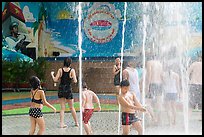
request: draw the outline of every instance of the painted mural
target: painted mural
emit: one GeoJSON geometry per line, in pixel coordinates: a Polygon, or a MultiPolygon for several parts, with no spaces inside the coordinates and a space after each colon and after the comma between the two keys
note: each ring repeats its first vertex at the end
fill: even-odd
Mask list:
{"type": "MultiPolygon", "coordinates": [[[[27,49],[28,49],[32,48],[34,52],[36,49],[36,42],[38,38],[33,34],[33,24],[36,20],[37,15],[38,11],[39,3],[19,2],[2,2],[2,36],[3,34],[2,41],[2,59],[9,61],[13,61],[19,58],[22,60],[31,61],[36,58],[28,55],[27,49]],[[18,29],[17,32],[13,32],[16,25],[18,29]],[[29,7],[33,7],[30,10],[29,7]]],[[[35,54],[35,53],[36,52],[32,53],[35,54]]]]}
{"type": "MultiPolygon", "coordinates": [[[[74,57],[79,57],[78,40],[78,2],[6,2],[2,2],[2,46],[3,44],[2,51],[3,58],[10,60],[19,56],[28,60],[35,59],[39,57],[52,57],[56,56],[61,57],[69,56],[74,57]],[[10,43],[7,39],[11,33],[9,27],[14,22],[18,22],[18,38],[15,43],[10,43]],[[20,42],[26,47],[24,52],[20,47],[17,52],[15,45],[20,42]],[[33,52],[28,53],[29,50],[33,52]],[[35,55],[30,56],[31,53],[35,55]]],[[[122,27],[124,19],[124,3],[120,2],[84,2],[82,5],[82,45],[83,57],[114,57],[120,55],[122,44],[122,27]]],[[[138,7],[138,3],[134,2],[135,3],[128,3],[125,30],[125,34],[124,53],[130,54],[131,53],[136,54],[138,49],[134,47],[138,47],[141,46],[141,35],[138,29],[138,25],[141,21],[141,11],[138,7]]],[[[193,31],[199,34],[194,36],[194,37],[198,43],[194,43],[191,45],[196,45],[194,48],[198,45],[202,44],[202,35],[200,35],[202,31],[202,18],[201,14],[197,8],[202,8],[201,4],[195,5],[191,12],[193,13],[199,12],[197,17],[197,13],[195,18],[190,22],[194,29],[193,31]]]]}
{"type": "MultiPolygon", "coordinates": [[[[124,7],[124,3],[114,2],[115,3],[103,2],[87,2],[82,4],[82,23],[81,21],[82,27],[82,45],[83,57],[111,57],[120,55],[122,44],[122,26],[124,19],[123,15],[124,7]]],[[[46,4],[50,15],[53,15],[48,17],[48,26],[50,31],[52,35],[51,37],[54,43],[57,48],[61,49],[61,53],[60,56],[70,55],[76,57],[79,55],[78,42],[78,3],[59,3],[51,2],[46,4]],[[57,7],[53,8],[50,7],[57,7]]],[[[127,21],[126,30],[129,30],[124,34],[134,34],[137,28],[137,20],[129,18],[127,21]]],[[[133,38],[132,35],[126,35],[126,39],[128,39],[125,44],[125,49],[127,49],[131,46],[131,42],[133,38]]]]}

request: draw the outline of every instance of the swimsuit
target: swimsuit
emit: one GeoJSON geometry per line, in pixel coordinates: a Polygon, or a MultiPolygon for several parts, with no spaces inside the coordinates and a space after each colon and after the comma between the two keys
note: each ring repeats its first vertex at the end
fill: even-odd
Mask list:
{"type": "Polygon", "coordinates": [[[134,115],[136,114],[134,113],[130,113],[122,112],[122,125],[130,125],[135,122],[140,121],[140,119],[134,115]]]}
{"type": "Polygon", "coordinates": [[[94,109],[84,109],[83,116],[83,120],[85,124],[87,124],[93,113],[94,109]]]}
{"type": "Polygon", "coordinates": [[[62,67],[62,74],[61,81],[59,87],[58,98],[60,98],[73,99],[72,89],[71,84],[72,79],[68,76],[70,76],[70,73],[72,68],[70,68],[70,70],[67,72],[64,71],[62,67]]]}
{"type": "Polygon", "coordinates": [[[37,92],[37,90],[34,94],[34,96],[32,93],[32,97],[31,102],[34,102],[38,104],[43,104],[42,99],[36,100],[34,97],[37,92]]]}
{"type": "Polygon", "coordinates": [[[147,98],[155,98],[157,96],[162,96],[162,85],[160,84],[152,83],[151,85],[150,83],[149,89],[149,93],[147,94],[147,98]]]}
{"type": "Polygon", "coordinates": [[[29,111],[29,116],[31,116],[35,118],[38,118],[43,117],[43,113],[42,113],[40,108],[30,108],[29,111]]]}
{"type": "MultiPolygon", "coordinates": [[[[119,86],[120,84],[120,72],[118,72],[114,77],[114,84],[115,86],[119,86]]],[[[116,71],[120,70],[121,69],[117,69],[116,71]]]]}
{"type": "MultiPolygon", "coordinates": [[[[41,108],[30,108],[29,111],[29,116],[31,116],[35,118],[39,118],[43,116],[43,113],[41,112],[41,108]]],[[[32,93],[32,97],[31,102],[34,102],[38,104],[43,104],[42,99],[36,100],[34,97],[36,93],[37,91],[34,93],[34,96],[32,93]]]]}
{"type": "Polygon", "coordinates": [[[166,101],[176,101],[178,98],[177,93],[166,93],[165,98],[166,101]]]}
{"type": "Polygon", "coordinates": [[[198,103],[199,110],[200,109],[202,108],[202,85],[198,84],[190,84],[189,87],[189,103],[190,107],[194,108],[198,103]]]}

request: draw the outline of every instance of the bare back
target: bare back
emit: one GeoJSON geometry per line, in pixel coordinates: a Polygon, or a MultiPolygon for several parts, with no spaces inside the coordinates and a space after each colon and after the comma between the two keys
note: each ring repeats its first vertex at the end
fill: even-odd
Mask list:
{"type": "Polygon", "coordinates": [[[189,81],[190,79],[189,84],[198,84],[202,85],[202,62],[195,62],[191,64],[188,71],[189,75],[189,81]]]}
{"type": "MultiPolygon", "coordinates": [[[[33,98],[37,99],[36,100],[42,99],[41,95],[42,97],[41,93],[42,94],[41,92],[45,92],[41,90],[31,90],[30,93],[31,91],[31,96],[30,94],[31,100],[33,98]],[[34,97],[33,96],[34,94],[34,97]]],[[[43,108],[43,104],[38,104],[34,102],[31,102],[31,107],[37,108],[41,108],[42,109],[43,108]]]]}
{"type": "Polygon", "coordinates": [[[148,61],[147,64],[147,76],[149,80],[149,83],[158,83],[158,84],[162,83],[162,74],[163,72],[162,65],[159,61],[155,60],[150,60],[152,61],[148,61]]]}
{"type": "Polygon", "coordinates": [[[84,109],[93,109],[94,107],[93,102],[95,98],[95,93],[93,91],[89,90],[85,90],[84,92],[83,90],[83,94],[84,98],[83,97],[84,101],[84,107],[83,105],[84,109]]]}

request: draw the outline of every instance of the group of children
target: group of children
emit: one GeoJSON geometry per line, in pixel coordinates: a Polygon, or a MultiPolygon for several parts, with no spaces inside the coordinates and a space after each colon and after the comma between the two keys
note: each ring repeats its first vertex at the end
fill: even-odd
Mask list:
{"type": "MultiPolygon", "coordinates": [[[[60,82],[59,87],[58,96],[61,108],[60,113],[60,127],[63,128],[68,127],[64,123],[64,118],[65,106],[67,100],[77,128],[79,126],[77,118],[75,109],[73,105],[73,98],[71,82],[77,83],[77,80],[75,70],[71,66],[72,61],[71,58],[65,58],[63,67],[59,69],[55,77],[53,70],[51,73],[52,78],[54,82],[60,82]]],[[[120,82],[119,80],[118,82],[121,93],[117,95],[117,99],[119,104],[121,105],[122,115],[123,134],[129,134],[130,125],[134,126],[138,132],[138,134],[142,134],[142,127],[139,118],[135,116],[137,111],[141,111],[143,112],[147,110],[142,107],[138,100],[137,101],[136,95],[132,92],[130,92],[130,82],[127,80],[123,80],[120,82]]],[[[32,76],[29,81],[31,86],[31,106],[29,112],[31,124],[31,128],[29,134],[32,135],[35,133],[36,126],[38,125],[39,127],[38,135],[43,134],[45,130],[45,124],[42,111],[43,104],[54,110],[56,113],[56,108],[47,102],[46,99],[45,94],[41,87],[39,78],[35,76],[32,76]]],[[[93,134],[90,122],[89,121],[94,111],[100,111],[101,109],[100,102],[98,97],[93,91],[89,90],[85,81],[83,81],[82,86],[83,87],[82,92],[82,106],[83,124],[87,135],[93,134]],[[94,109],[94,103],[98,104],[94,109]]]]}
{"type": "MultiPolygon", "coordinates": [[[[140,111],[145,112],[146,110],[137,100],[136,95],[133,93],[129,92],[129,86],[130,84],[128,80],[124,80],[120,82],[121,93],[117,96],[118,101],[121,106],[121,113],[122,121],[123,134],[129,134],[130,126],[131,124],[138,132],[138,134],[142,134],[142,127],[140,121],[141,121],[136,115],[136,111],[140,111]]],[[[31,128],[29,133],[30,135],[34,134],[37,125],[38,123],[39,128],[38,135],[43,134],[45,130],[45,122],[43,117],[43,113],[41,112],[43,105],[43,104],[47,106],[52,109],[55,113],[56,112],[56,108],[54,107],[46,101],[46,98],[44,92],[41,87],[40,82],[40,80],[35,76],[34,76],[30,78],[30,84],[32,88],[31,91],[31,106],[29,112],[31,123],[31,128]]],[[[100,111],[101,109],[100,102],[98,96],[92,91],[88,89],[86,82],[83,82],[82,85],[83,88],[82,93],[82,106],[83,124],[87,135],[93,134],[93,132],[91,126],[90,121],[89,121],[94,111],[100,111]],[[92,103],[96,103],[96,107],[94,109],[94,104],[92,103]]]]}

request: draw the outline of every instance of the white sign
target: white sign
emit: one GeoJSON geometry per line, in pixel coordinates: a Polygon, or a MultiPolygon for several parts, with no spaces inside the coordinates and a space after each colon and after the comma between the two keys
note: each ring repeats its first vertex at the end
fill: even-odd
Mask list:
{"type": "Polygon", "coordinates": [[[94,10],[88,14],[87,18],[84,19],[84,27],[85,33],[90,40],[96,43],[106,43],[112,40],[116,35],[118,31],[118,21],[116,17],[110,12],[106,10],[101,10],[102,9],[98,10],[94,10]]]}

